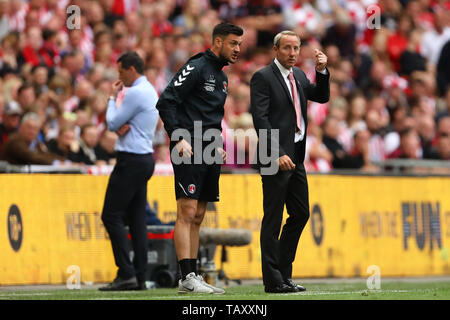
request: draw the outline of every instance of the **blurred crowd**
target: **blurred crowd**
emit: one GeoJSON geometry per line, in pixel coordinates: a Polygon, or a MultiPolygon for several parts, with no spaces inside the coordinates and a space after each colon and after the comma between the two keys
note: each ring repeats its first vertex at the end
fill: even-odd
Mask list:
{"type": "MultiPolygon", "coordinates": [[[[250,79],[255,71],[271,62],[273,58],[273,37],[280,31],[291,28],[302,38],[299,65],[311,81],[315,80],[314,49],[319,48],[328,56],[328,68],[331,74],[330,101],[325,104],[309,102],[306,171],[327,172],[334,169],[350,168],[373,171],[377,168],[374,163],[393,158],[450,160],[450,1],[438,0],[140,0],[0,0],[0,159],[13,164],[110,165],[115,161],[114,144],[118,134],[106,130],[105,115],[112,84],[117,78],[116,60],[121,54],[131,50],[138,52],[145,62],[145,75],[160,94],[164,90],[171,78],[189,57],[210,47],[212,28],[221,21],[230,21],[245,28],[244,38],[238,63],[223,68],[230,82],[223,124],[224,133],[226,149],[245,154],[245,164],[226,164],[229,169],[250,167],[255,136],[250,113],[250,79]]],[[[160,120],[154,142],[156,163],[170,164],[168,138],[160,120]]]]}

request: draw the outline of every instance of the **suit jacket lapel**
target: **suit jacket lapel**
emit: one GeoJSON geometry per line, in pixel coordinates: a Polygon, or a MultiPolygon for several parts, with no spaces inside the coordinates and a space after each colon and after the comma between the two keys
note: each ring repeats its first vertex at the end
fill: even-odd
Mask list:
{"type": "Polygon", "coordinates": [[[271,66],[274,73],[276,77],[282,86],[292,106],[294,106],[291,96],[291,95],[284,79],[279,69],[275,63],[276,62],[272,62],[271,66]]]}

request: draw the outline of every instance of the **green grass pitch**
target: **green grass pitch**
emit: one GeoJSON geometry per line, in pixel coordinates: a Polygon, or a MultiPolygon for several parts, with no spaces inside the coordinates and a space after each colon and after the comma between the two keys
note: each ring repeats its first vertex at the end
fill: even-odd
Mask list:
{"type": "Polygon", "coordinates": [[[252,300],[380,300],[450,300],[450,279],[424,281],[382,280],[380,290],[368,290],[364,280],[347,282],[328,282],[325,278],[324,281],[316,280],[312,282],[297,281],[307,288],[307,292],[287,294],[268,294],[264,292],[262,284],[250,284],[234,285],[226,288],[226,294],[220,295],[178,294],[176,288],[169,289],[165,288],[157,289],[150,289],[146,291],[102,292],[97,290],[98,286],[88,286],[82,285],[81,289],[68,290],[63,286],[51,288],[16,287],[12,289],[6,286],[0,287],[0,300],[122,300],[252,300]]]}

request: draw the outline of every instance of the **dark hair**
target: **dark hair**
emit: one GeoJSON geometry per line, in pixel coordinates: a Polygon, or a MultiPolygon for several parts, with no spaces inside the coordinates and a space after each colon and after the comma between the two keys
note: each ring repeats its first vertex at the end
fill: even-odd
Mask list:
{"type": "Polygon", "coordinates": [[[44,41],[46,41],[50,39],[51,38],[56,35],[56,32],[54,30],[48,29],[44,29],[42,32],[42,37],[44,41]]]}
{"type": "Polygon", "coordinates": [[[144,72],[144,62],[142,59],[136,52],[132,51],[133,52],[128,52],[119,57],[117,61],[117,63],[121,62],[122,66],[122,68],[126,69],[130,69],[132,65],[139,74],[143,74],[144,72]]]}
{"type": "Polygon", "coordinates": [[[19,87],[18,92],[19,96],[24,90],[31,88],[35,89],[34,88],[31,82],[26,82],[24,83],[19,87]]]}
{"type": "Polygon", "coordinates": [[[33,66],[31,69],[31,73],[34,74],[36,70],[40,68],[44,68],[48,70],[47,66],[44,64],[40,64],[33,66]]]}
{"type": "Polygon", "coordinates": [[[408,127],[403,129],[399,132],[400,138],[402,138],[410,134],[411,133],[415,132],[415,129],[413,128],[408,127]]]}
{"type": "Polygon", "coordinates": [[[244,35],[243,34],[243,29],[240,27],[227,22],[222,22],[214,27],[213,33],[212,36],[213,41],[218,36],[226,37],[230,34],[234,34],[240,36],[244,35]]]}
{"type": "Polygon", "coordinates": [[[81,128],[80,132],[80,136],[83,136],[87,129],[88,130],[90,128],[95,128],[95,129],[97,128],[96,125],[90,123],[83,125],[81,128]]]}

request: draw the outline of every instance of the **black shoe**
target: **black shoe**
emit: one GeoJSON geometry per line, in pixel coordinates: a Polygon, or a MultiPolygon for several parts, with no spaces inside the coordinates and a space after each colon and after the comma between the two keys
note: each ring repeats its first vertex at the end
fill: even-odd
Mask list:
{"type": "Polygon", "coordinates": [[[291,287],[296,288],[300,292],[306,291],[306,288],[300,285],[296,284],[290,279],[286,279],[285,281],[284,279],[284,284],[285,284],[291,287]]]}
{"type": "Polygon", "coordinates": [[[133,277],[125,280],[118,277],[112,282],[107,285],[98,289],[101,291],[119,291],[136,290],[138,287],[138,285],[136,277],[133,277]]]}
{"type": "Polygon", "coordinates": [[[268,293],[293,293],[298,292],[298,289],[296,287],[292,287],[287,285],[283,283],[284,284],[282,284],[275,286],[265,286],[265,292],[268,293]]]}
{"type": "Polygon", "coordinates": [[[145,282],[139,282],[136,288],[134,289],[139,291],[143,290],[147,290],[148,289],[145,282]]]}

